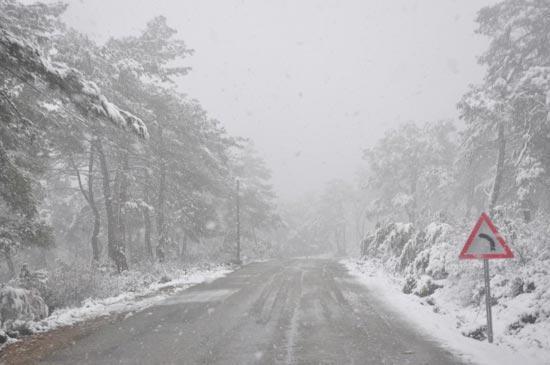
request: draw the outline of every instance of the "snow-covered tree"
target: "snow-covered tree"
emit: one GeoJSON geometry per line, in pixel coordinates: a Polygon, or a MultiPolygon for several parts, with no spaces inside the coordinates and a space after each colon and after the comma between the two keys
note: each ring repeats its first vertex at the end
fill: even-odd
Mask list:
{"type": "Polygon", "coordinates": [[[410,222],[417,222],[420,212],[425,217],[447,208],[450,202],[448,190],[452,184],[452,176],[455,147],[452,137],[455,129],[451,122],[437,122],[419,126],[413,123],[408,123],[388,132],[374,147],[364,151],[364,157],[368,164],[368,180],[365,185],[367,189],[371,189],[377,192],[378,199],[372,203],[371,214],[380,218],[393,212],[404,212],[410,222]]]}
{"type": "Polygon", "coordinates": [[[521,212],[528,220],[532,211],[541,205],[536,197],[547,194],[542,189],[548,179],[548,147],[550,99],[548,95],[550,91],[549,76],[550,52],[548,48],[548,37],[550,6],[547,1],[507,0],[482,9],[477,18],[479,33],[489,37],[491,41],[488,49],[480,58],[480,62],[487,66],[487,73],[483,84],[474,87],[459,103],[461,114],[467,125],[464,135],[466,159],[470,160],[469,165],[479,170],[480,166],[486,171],[491,171],[491,178],[479,182],[479,191],[485,191],[488,196],[487,207],[491,209],[503,204],[521,212]],[[487,161],[486,156],[492,156],[492,162],[487,161]]]}
{"type": "MultiPolygon", "coordinates": [[[[230,159],[231,177],[240,181],[240,209],[241,235],[243,239],[253,243],[253,247],[257,249],[263,245],[272,245],[266,241],[268,234],[280,224],[280,218],[276,211],[275,200],[276,196],[270,183],[271,172],[267,167],[264,160],[259,155],[251,141],[242,141],[240,146],[233,149],[230,159]]],[[[226,221],[230,224],[229,235],[225,238],[235,243],[235,199],[227,200],[226,221]]],[[[234,192],[231,196],[236,196],[234,192]]]]}

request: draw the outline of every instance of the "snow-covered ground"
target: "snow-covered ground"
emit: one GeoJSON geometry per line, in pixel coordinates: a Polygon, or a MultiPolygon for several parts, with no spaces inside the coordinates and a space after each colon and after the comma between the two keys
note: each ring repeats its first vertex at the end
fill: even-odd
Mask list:
{"type": "MultiPolygon", "coordinates": [[[[225,265],[219,265],[178,271],[179,275],[172,278],[154,282],[131,291],[125,291],[115,296],[100,298],[90,298],[82,302],[79,306],[60,308],[55,310],[43,320],[26,322],[25,326],[35,332],[45,332],[59,327],[71,325],[96,318],[117,313],[127,313],[128,316],[164,301],[175,294],[197,284],[213,281],[226,275],[232,271],[232,267],[225,265]]],[[[9,339],[8,343],[13,342],[15,339],[9,339]]]]}
{"type": "Polygon", "coordinates": [[[523,312],[529,308],[530,300],[528,294],[521,298],[507,308],[494,311],[495,345],[473,339],[462,334],[464,323],[477,323],[485,320],[485,309],[482,305],[478,308],[460,306],[459,302],[453,302],[452,298],[443,291],[439,296],[437,290],[432,296],[422,298],[412,294],[404,294],[402,290],[405,280],[399,276],[390,274],[379,261],[372,259],[363,259],[357,260],[347,259],[342,261],[352,275],[365,285],[392,309],[397,312],[426,334],[432,337],[455,354],[467,360],[478,364],[487,365],[550,364],[550,348],[548,344],[550,336],[550,329],[548,323],[544,322],[531,327],[522,335],[505,333],[505,324],[510,322],[503,320],[502,315],[512,316],[514,312],[523,312]],[[534,337],[540,341],[538,346],[530,342],[534,337]]]}
{"type": "Polygon", "coordinates": [[[139,311],[162,302],[172,295],[178,292],[186,289],[194,285],[215,280],[228,274],[231,270],[226,266],[218,266],[210,269],[197,269],[191,270],[183,275],[172,280],[162,283],[154,283],[149,286],[135,292],[126,292],[116,296],[102,299],[95,299],[91,298],[87,300],[80,307],[63,308],[55,311],[45,319],[39,322],[34,322],[32,328],[37,331],[45,331],[62,326],[71,325],[78,322],[116,313],[129,313],[139,311]]]}

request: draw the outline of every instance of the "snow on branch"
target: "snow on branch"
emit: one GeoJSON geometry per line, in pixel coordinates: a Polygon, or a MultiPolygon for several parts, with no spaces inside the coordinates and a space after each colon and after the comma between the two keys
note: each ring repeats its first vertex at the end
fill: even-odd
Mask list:
{"type": "Polygon", "coordinates": [[[105,117],[119,127],[129,130],[142,138],[147,139],[149,135],[145,124],[139,117],[121,109],[107,100],[105,96],[101,94],[99,87],[93,82],[85,79],[81,72],[62,63],[52,62],[42,56],[38,48],[28,41],[0,27],[0,63],[9,67],[13,72],[22,71],[25,75],[17,75],[33,80],[36,76],[47,82],[50,87],[58,88],[69,97],[76,106],[87,112],[91,111],[101,117],[105,117]]]}

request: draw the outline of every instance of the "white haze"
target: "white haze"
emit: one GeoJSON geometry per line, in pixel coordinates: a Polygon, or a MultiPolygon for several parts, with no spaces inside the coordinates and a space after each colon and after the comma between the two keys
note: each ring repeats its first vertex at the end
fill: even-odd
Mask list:
{"type": "Polygon", "coordinates": [[[169,23],[196,53],[186,61],[194,70],[179,82],[181,90],[200,101],[212,116],[222,121],[230,133],[250,137],[272,169],[274,187],[284,200],[295,198],[307,191],[320,189],[326,181],[337,178],[353,181],[364,148],[372,144],[389,128],[406,121],[432,121],[457,117],[455,104],[470,84],[481,80],[483,70],[475,61],[488,42],[473,32],[476,11],[489,1],[468,0],[394,1],[246,1],[239,0],[196,1],[81,0],[72,2],[65,16],[67,23],[97,40],[137,33],[153,15],[166,15],[169,23]]]}

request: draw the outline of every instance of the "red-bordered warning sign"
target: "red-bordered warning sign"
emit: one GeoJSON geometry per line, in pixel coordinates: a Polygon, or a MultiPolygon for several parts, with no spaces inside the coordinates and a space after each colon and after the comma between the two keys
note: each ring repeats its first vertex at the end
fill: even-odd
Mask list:
{"type": "Polygon", "coordinates": [[[486,213],[482,213],[482,214],[474,227],[459,256],[460,259],[488,259],[513,258],[514,256],[511,250],[506,243],[489,217],[486,213]]]}

